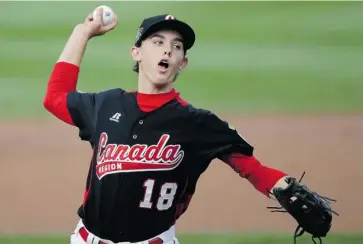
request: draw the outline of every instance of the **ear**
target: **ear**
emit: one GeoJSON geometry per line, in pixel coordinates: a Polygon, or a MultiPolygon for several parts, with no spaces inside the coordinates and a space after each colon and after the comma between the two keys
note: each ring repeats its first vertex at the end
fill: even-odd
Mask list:
{"type": "Polygon", "coordinates": [[[185,56],[180,66],[179,70],[181,71],[187,67],[188,63],[188,58],[186,57],[185,56]]]}
{"type": "Polygon", "coordinates": [[[139,61],[141,60],[140,49],[139,47],[133,46],[131,49],[131,55],[134,61],[140,62],[139,61]]]}

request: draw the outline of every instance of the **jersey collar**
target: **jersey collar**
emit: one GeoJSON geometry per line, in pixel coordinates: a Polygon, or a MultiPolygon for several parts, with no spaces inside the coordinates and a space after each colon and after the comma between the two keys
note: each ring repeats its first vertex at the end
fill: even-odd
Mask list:
{"type": "Polygon", "coordinates": [[[180,93],[175,91],[173,88],[170,92],[157,94],[148,94],[137,92],[136,91],[137,98],[137,102],[140,108],[143,112],[150,112],[158,108],[159,108],[170,101],[176,98],[178,98],[180,93]]]}

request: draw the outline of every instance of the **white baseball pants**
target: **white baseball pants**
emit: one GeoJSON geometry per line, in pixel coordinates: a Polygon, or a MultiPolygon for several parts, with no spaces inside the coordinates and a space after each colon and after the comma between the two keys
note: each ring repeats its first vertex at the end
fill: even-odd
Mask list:
{"type": "Polygon", "coordinates": [[[104,243],[111,244],[147,244],[151,243],[148,241],[155,239],[155,238],[159,238],[163,240],[163,244],[179,244],[178,240],[175,235],[175,227],[173,226],[168,230],[162,233],[147,240],[142,241],[138,242],[121,242],[115,243],[109,240],[101,239],[93,234],[87,230],[88,234],[87,240],[85,241],[80,234],[80,230],[81,228],[85,228],[83,223],[82,220],[80,220],[75,230],[72,234],[70,238],[70,244],[99,244],[100,240],[104,243]]]}

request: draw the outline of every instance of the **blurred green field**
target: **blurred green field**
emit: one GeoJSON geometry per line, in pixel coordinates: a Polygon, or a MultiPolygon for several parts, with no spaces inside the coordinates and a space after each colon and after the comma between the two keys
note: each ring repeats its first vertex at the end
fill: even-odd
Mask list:
{"type": "MultiPolygon", "coordinates": [[[[90,42],[82,67],[78,89],[88,91],[97,91],[117,87],[121,87],[127,90],[136,89],[136,74],[131,71],[133,63],[129,53],[138,27],[144,17],[164,13],[169,13],[187,21],[195,28],[197,35],[196,44],[189,54],[190,65],[175,84],[185,99],[197,106],[224,112],[256,113],[261,112],[277,113],[330,112],[363,112],[363,97],[360,93],[363,89],[363,2],[103,2],[113,8],[119,15],[120,23],[115,31],[90,42]]],[[[0,119],[47,115],[42,106],[42,101],[49,75],[74,25],[83,21],[84,17],[100,3],[96,2],[1,2],[0,29],[0,91],[0,119]]]]}
{"type": "MultiPolygon", "coordinates": [[[[185,244],[292,244],[293,240],[291,236],[271,235],[202,235],[178,235],[180,243],[185,244]]],[[[52,237],[12,237],[7,238],[3,237],[4,238],[0,238],[0,244],[50,244],[48,243],[56,244],[62,244],[67,243],[68,239],[67,237],[52,238],[52,237]]],[[[323,239],[323,244],[361,244],[363,241],[363,235],[336,235],[336,234],[323,239]]],[[[307,236],[303,236],[298,239],[298,244],[313,244],[312,240],[307,236]]]]}

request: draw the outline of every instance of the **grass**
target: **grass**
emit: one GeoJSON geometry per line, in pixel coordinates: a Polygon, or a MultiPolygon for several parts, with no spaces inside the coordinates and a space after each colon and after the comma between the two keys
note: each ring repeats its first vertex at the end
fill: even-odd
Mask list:
{"type": "MultiPolygon", "coordinates": [[[[363,54],[362,2],[162,2],[102,2],[113,8],[120,17],[120,24],[114,31],[102,37],[91,40],[83,62],[78,89],[88,91],[97,91],[117,87],[121,87],[127,90],[136,89],[136,74],[130,70],[133,64],[129,51],[142,18],[161,13],[171,13],[191,24],[197,33],[197,43],[189,54],[190,64],[175,85],[185,99],[196,106],[218,111],[257,112],[359,112],[363,111],[363,98],[361,94],[363,87],[363,54]]],[[[82,22],[85,15],[95,7],[98,3],[86,2],[2,2],[0,20],[0,74],[0,118],[5,119],[20,116],[43,116],[47,114],[42,107],[42,101],[50,72],[75,24],[82,22]],[[69,7],[66,14],[58,10],[63,7],[69,7]],[[18,15],[14,19],[14,11],[18,15]]]]}
{"type": "MultiPolygon", "coordinates": [[[[292,237],[287,235],[262,234],[246,235],[230,235],[226,234],[220,235],[215,234],[211,235],[193,234],[185,234],[177,236],[181,244],[292,244],[293,242],[292,237]]],[[[0,244],[64,244],[69,242],[69,238],[65,237],[41,237],[21,236],[16,237],[0,237],[0,244]]],[[[363,243],[363,234],[335,234],[323,239],[324,244],[359,244],[363,243]]],[[[312,244],[313,242],[309,236],[306,235],[298,239],[298,244],[312,244]]]]}

